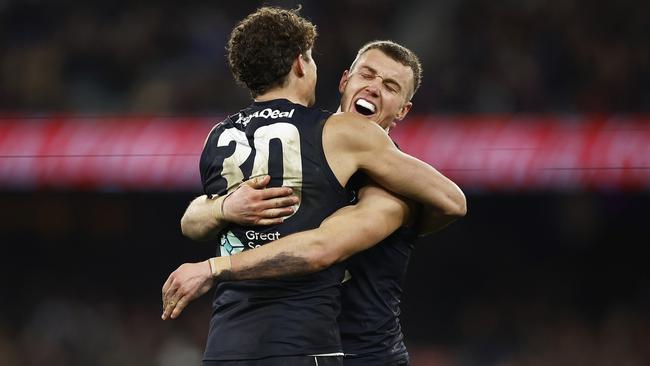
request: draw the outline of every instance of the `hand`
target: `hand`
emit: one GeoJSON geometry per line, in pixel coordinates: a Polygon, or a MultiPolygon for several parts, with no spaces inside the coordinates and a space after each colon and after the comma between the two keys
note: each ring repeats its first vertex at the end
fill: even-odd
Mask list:
{"type": "Polygon", "coordinates": [[[298,197],[293,194],[293,190],[288,187],[265,188],[270,181],[270,175],[265,175],[243,182],[233,193],[226,197],[223,203],[223,213],[224,219],[230,222],[242,225],[270,225],[282,223],[285,218],[295,212],[293,206],[299,202],[298,197]]]}
{"type": "Polygon", "coordinates": [[[162,290],[162,294],[163,310],[162,319],[165,320],[169,318],[173,319],[177,318],[186,306],[193,300],[206,293],[214,285],[210,265],[207,260],[202,262],[182,264],[179,268],[172,272],[164,284],[162,290]]]}

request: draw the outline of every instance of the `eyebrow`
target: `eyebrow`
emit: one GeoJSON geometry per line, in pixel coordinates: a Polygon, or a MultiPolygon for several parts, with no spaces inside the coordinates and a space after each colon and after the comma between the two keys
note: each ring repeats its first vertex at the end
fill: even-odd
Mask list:
{"type": "MultiPolygon", "coordinates": [[[[383,82],[386,83],[395,85],[397,87],[398,91],[402,91],[402,86],[394,79],[389,77],[385,78],[381,76],[383,82]]],[[[369,66],[363,65],[360,67],[374,74],[379,74],[377,70],[369,66]]]]}

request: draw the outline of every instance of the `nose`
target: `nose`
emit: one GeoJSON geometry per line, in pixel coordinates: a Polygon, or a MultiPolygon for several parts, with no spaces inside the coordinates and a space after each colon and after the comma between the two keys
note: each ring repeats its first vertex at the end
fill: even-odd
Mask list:
{"type": "Polygon", "coordinates": [[[374,78],[368,82],[368,84],[365,89],[373,96],[379,96],[379,93],[381,89],[381,79],[378,77],[374,78]]]}

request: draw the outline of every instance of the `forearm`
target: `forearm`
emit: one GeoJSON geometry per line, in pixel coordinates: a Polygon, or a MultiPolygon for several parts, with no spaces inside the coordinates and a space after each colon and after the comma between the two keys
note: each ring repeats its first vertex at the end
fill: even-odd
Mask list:
{"type": "Polygon", "coordinates": [[[358,205],[344,207],[324,221],[319,228],[290,235],[257,248],[239,253],[230,257],[216,258],[217,266],[215,275],[219,281],[273,278],[306,274],[322,270],[335,263],[339,262],[360,251],[364,250],[381,241],[406,222],[409,212],[409,206],[400,199],[378,187],[363,187],[358,205]]]}
{"type": "Polygon", "coordinates": [[[251,250],[244,251],[228,257],[217,257],[212,259],[217,268],[212,268],[214,278],[218,281],[224,281],[281,278],[281,277],[301,275],[315,272],[324,268],[322,263],[318,258],[318,253],[321,247],[317,229],[291,235],[251,250]]]}
{"type": "Polygon", "coordinates": [[[198,197],[191,202],[181,219],[181,229],[183,234],[192,240],[203,241],[214,239],[228,223],[222,218],[221,211],[222,200],[226,197],[221,197],[209,198],[205,195],[198,197]]]}
{"type": "Polygon", "coordinates": [[[337,262],[344,260],[350,255],[350,251],[344,250],[348,246],[359,244],[365,246],[373,244],[368,242],[368,233],[360,233],[356,235],[345,235],[341,232],[335,233],[333,228],[340,220],[335,219],[317,229],[296,233],[254,249],[242,252],[228,258],[224,257],[217,258],[217,263],[224,264],[228,259],[230,269],[219,273],[215,276],[218,281],[264,279],[304,275],[322,270],[337,262]],[[363,237],[367,239],[362,242],[358,241],[363,237]],[[335,242],[333,238],[338,238],[335,242]]]}

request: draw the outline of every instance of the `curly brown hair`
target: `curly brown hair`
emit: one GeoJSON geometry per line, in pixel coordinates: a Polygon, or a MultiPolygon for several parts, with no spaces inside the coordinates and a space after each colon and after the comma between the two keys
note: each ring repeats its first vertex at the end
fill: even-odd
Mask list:
{"type": "Polygon", "coordinates": [[[418,57],[413,51],[395,42],[388,40],[376,40],[363,45],[358,52],[357,57],[351,66],[350,69],[354,68],[354,64],[359,57],[366,52],[373,49],[378,49],[394,60],[412,69],[413,75],[413,88],[411,96],[412,97],[420,86],[422,77],[422,67],[418,57]]]}
{"type": "Polygon", "coordinates": [[[262,7],[238,23],[232,32],[227,47],[229,64],[234,77],[240,83],[246,86],[254,97],[264,93],[275,87],[283,84],[291,69],[294,59],[301,54],[306,57],[306,52],[313,47],[315,39],[317,35],[316,28],[312,23],[297,14],[300,9],[290,10],[274,7],[262,7]]]}

